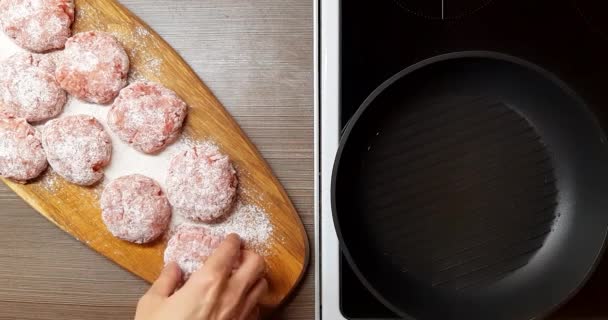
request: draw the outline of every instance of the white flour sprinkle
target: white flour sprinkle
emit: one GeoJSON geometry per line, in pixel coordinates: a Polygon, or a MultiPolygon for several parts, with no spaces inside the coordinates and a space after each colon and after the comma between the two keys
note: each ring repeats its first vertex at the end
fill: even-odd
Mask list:
{"type": "Polygon", "coordinates": [[[57,187],[56,183],[57,179],[57,174],[53,172],[50,172],[53,170],[49,168],[43,175],[40,181],[40,185],[46,190],[53,192],[57,191],[57,187]]]}
{"type": "Polygon", "coordinates": [[[37,106],[40,102],[47,103],[51,102],[56,94],[51,87],[52,83],[50,83],[43,78],[37,75],[37,70],[26,68],[17,73],[14,82],[19,84],[16,89],[16,95],[19,105],[29,112],[36,112],[32,109],[37,106]]]}
{"type": "MultiPolygon", "coordinates": [[[[150,58],[146,60],[142,60],[144,67],[140,69],[148,70],[146,71],[153,75],[159,75],[161,73],[162,60],[158,58],[150,58]]],[[[140,70],[136,69],[131,69],[129,73],[128,82],[151,80],[146,78],[146,77],[140,70]]],[[[154,77],[158,80],[159,76],[154,77]]],[[[133,49],[132,52],[136,50],[137,49],[133,49]]]]}
{"type": "Polygon", "coordinates": [[[149,31],[146,29],[140,26],[137,26],[135,29],[135,34],[141,37],[146,37],[150,35],[149,31]]]}
{"type": "Polygon", "coordinates": [[[82,72],[88,72],[92,71],[97,67],[100,62],[99,61],[98,56],[91,52],[85,52],[82,56],[78,58],[79,63],[74,65],[75,69],[82,72]]]}
{"type": "Polygon", "coordinates": [[[267,214],[264,210],[257,206],[249,204],[244,204],[239,202],[236,205],[233,212],[228,216],[226,220],[216,224],[206,224],[210,229],[223,234],[235,233],[239,235],[246,245],[255,250],[262,255],[268,255],[268,251],[267,242],[273,231],[273,227],[269,219],[267,214]]]}
{"type": "Polygon", "coordinates": [[[18,52],[25,52],[25,50],[20,48],[17,44],[14,43],[5,33],[1,32],[0,33],[0,60],[3,60],[18,52]]]}
{"type": "Polygon", "coordinates": [[[153,47],[158,48],[158,43],[145,28],[140,27],[136,27],[134,31],[130,32],[118,31],[120,32],[115,32],[107,31],[114,35],[124,46],[128,54],[131,61],[139,61],[138,68],[131,68],[129,75],[129,81],[132,82],[138,80],[147,80],[156,81],[160,80],[160,76],[163,60],[152,54],[149,52],[148,48],[153,47]]]}

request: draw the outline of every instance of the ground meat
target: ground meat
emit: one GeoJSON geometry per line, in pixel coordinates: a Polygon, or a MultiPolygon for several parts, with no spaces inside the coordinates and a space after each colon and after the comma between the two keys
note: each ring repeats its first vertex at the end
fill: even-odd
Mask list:
{"type": "Polygon", "coordinates": [[[167,180],[167,190],[169,199],[174,208],[176,213],[193,220],[200,221],[212,221],[222,216],[229,211],[233,204],[236,194],[238,182],[234,168],[228,156],[214,152],[208,152],[204,149],[194,148],[177,154],[171,159],[167,180]]]}
{"type": "Polygon", "coordinates": [[[225,236],[220,234],[214,234],[208,229],[202,226],[192,225],[181,225],[169,240],[164,255],[165,264],[174,262],[178,264],[182,271],[183,277],[187,279],[190,275],[201,267],[207,259],[220,244],[224,240],[225,236]]]}
{"type": "Polygon", "coordinates": [[[23,66],[38,67],[51,74],[54,75],[55,69],[55,64],[53,60],[50,55],[30,53],[28,52],[20,52],[12,55],[6,61],[10,62],[10,64],[17,66],[23,66]]]}
{"type": "Polygon", "coordinates": [[[187,104],[172,91],[159,84],[148,82],[135,82],[120,91],[119,95],[115,100],[108,115],[108,125],[122,140],[141,152],[148,153],[155,153],[162,150],[179,136],[187,111],[187,104]]]}
{"type": "Polygon", "coordinates": [[[56,74],[57,82],[69,93],[85,101],[103,104],[110,103],[127,83],[127,76],[129,68],[129,59],[121,44],[110,34],[97,31],[90,31],[76,34],[68,40],[63,51],[59,56],[56,74]]]}
{"type": "Polygon", "coordinates": [[[72,0],[2,0],[0,3],[0,22],[5,33],[14,40],[17,44],[26,49],[36,52],[45,52],[51,50],[63,48],[67,40],[71,34],[71,25],[74,20],[74,4],[72,0]]]}
{"type": "Polygon", "coordinates": [[[7,178],[23,183],[40,175],[47,167],[47,163],[46,156],[36,130],[23,119],[7,118],[0,118],[0,175],[7,178]]]}
{"type": "Polygon", "coordinates": [[[53,72],[54,66],[51,60],[41,55],[34,55],[30,53],[17,53],[0,64],[0,116],[24,118],[29,122],[43,121],[55,117],[62,111],[67,99],[66,93],[59,85],[55,79],[53,72]]]}
{"type": "Polygon", "coordinates": [[[70,182],[80,185],[92,185],[104,177],[103,169],[109,162],[111,158],[112,148],[110,137],[104,130],[102,126],[94,117],[83,115],[74,115],[52,120],[45,125],[42,131],[42,141],[50,165],[56,172],[70,182]]]}
{"type": "Polygon", "coordinates": [[[147,243],[155,239],[163,233],[167,227],[171,216],[171,207],[159,184],[152,179],[138,174],[133,174],[116,179],[106,186],[101,197],[102,219],[110,232],[118,238],[135,243],[147,243]]]}

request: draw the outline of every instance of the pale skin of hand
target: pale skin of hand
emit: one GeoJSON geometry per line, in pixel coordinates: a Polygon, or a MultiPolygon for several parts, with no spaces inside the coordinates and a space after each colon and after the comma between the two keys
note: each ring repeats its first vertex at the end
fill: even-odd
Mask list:
{"type": "Polygon", "coordinates": [[[202,268],[192,274],[186,283],[178,289],[182,276],[179,267],[174,263],[168,264],[148,291],[139,301],[136,312],[135,320],[244,320],[257,319],[259,311],[258,306],[260,299],[268,289],[268,282],[263,278],[265,268],[264,259],[249,250],[241,250],[241,243],[238,235],[232,234],[227,237],[207,260],[202,268]],[[234,265],[239,265],[235,270],[234,265]]]}

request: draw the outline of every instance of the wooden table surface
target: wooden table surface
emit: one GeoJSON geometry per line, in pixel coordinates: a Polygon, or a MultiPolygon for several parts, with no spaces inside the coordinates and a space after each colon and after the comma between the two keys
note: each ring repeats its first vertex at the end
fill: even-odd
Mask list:
{"type": "MultiPolygon", "coordinates": [[[[121,0],[125,5],[145,21],[171,44],[193,68],[232,114],[259,149],[285,187],[301,216],[313,246],[313,2],[309,0],[121,0]]],[[[19,198],[0,183],[0,319],[109,319],[116,320],[133,318],[136,302],[148,287],[147,283],[112,263],[61,231],[29,207],[19,198]]],[[[311,256],[309,272],[288,305],[280,310],[276,319],[312,319],[314,315],[314,280],[312,272],[314,260],[311,256]]]]}

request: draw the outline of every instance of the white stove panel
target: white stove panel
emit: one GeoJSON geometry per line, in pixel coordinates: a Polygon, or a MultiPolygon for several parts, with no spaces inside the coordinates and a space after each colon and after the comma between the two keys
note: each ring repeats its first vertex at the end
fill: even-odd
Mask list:
{"type": "Polygon", "coordinates": [[[339,134],[339,56],[339,0],[319,0],[316,20],[320,25],[318,29],[316,42],[318,46],[317,68],[319,85],[316,87],[320,95],[317,100],[315,125],[317,130],[317,185],[318,207],[316,213],[317,234],[315,248],[318,259],[316,264],[317,276],[317,290],[318,312],[319,319],[336,320],[344,320],[339,308],[339,244],[333,222],[331,207],[331,198],[330,191],[332,169],[335,155],[338,148],[339,134]]]}

